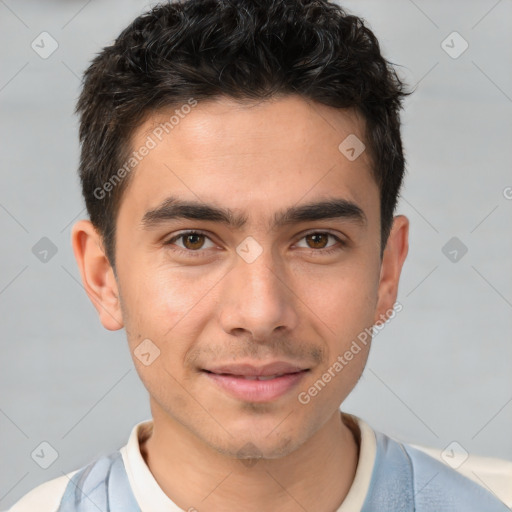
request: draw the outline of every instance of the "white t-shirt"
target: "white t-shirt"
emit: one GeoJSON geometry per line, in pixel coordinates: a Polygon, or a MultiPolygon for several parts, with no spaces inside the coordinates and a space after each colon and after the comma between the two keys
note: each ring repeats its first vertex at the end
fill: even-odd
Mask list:
{"type": "MultiPolygon", "coordinates": [[[[153,424],[152,420],[146,420],[135,425],[132,430],[127,443],[120,450],[124,465],[132,491],[142,512],[184,512],[161,489],[144,460],[140,451],[140,445],[151,435],[153,424]]],[[[345,499],[336,512],[355,512],[361,510],[369,489],[376,456],[376,439],[374,430],[363,420],[355,416],[343,413],[359,431],[360,446],[358,463],[354,480],[345,499]]],[[[505,503],[508,507],[512,507],[512,462],[491,458],[471,456],[457,471],[479,484],[483,484],[505,503]]],[[[8,512],[56,512],[70,479],[79,469],[39,485],[19,500],[8,512]]],[[[440,450],[412,445],[439,460],[443,461],[440,450]]]]}

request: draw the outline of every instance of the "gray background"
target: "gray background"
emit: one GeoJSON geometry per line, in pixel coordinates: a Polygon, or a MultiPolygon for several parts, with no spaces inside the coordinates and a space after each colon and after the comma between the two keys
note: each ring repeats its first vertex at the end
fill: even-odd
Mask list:
{"type": "MultiPolygon", "coordinates": [[[[512,359],[512,234],[512,188],[512,115],[512,1],[450,1],[344,1],[344,5],[367,20],[381,42],[386,57],[401,66],[401,76],[419,90],[404,103],[403,134],[409,172],[397,213],[407,214],[411,222],[410,247],[398,295],[404,309],[376,337],[365,374],[345,404],[345,410],[359,415],[375,428],[405,441],[442,448],[455,440],[471,453],[512,459],[512,377],[509,364],[512,359]],[[444,51],[440,43],[455,30],[469,43],[469,48],[455,60],[444,51]],[[469,249],[457,262],[451,262],[441,249],[454,236],[469,249]]],[[[82,287],[70,243],[70,227],[75,220],[85,216],[76,172],[78,157],[77,120],[72,113],[79,89],[79,77],[92,57],[150,4],[141,0],[67,1],[0,0],[1,65],[0,88],[1,117],[0,218],[2,245],[0,268],[0,306],[2,323],[0,421],[0,509],[5,509],[35,485],[87,464],[96,455],[113,451],[124,444],[134,423],[150,417],[147,394],[134,371],[123,332],[104,331],[82,287]],[[41,31],[48,31],[60,46],[49,58],[43,60],[30,46],[41,31]],[[29,455],[44,440],[58,451],[59,458],[45,471],[29,455]],[[58,252],[44,264],[31,251],[41,237],[49,237],[58,252]]]]}

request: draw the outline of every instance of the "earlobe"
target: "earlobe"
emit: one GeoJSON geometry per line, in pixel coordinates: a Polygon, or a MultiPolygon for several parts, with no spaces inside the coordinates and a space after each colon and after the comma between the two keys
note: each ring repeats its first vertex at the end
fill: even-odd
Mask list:
{"type": "Polygon", "coordinates": [[[378,302],[375,314],[374,322],[385,320],[392,311],[397,298],[399,281],[403,264],[406,258],[408,251],[409,219],[403,215],[399,215],[394,218],[393,226],[384,251],[381,266],[381,270],[378,293],[378,302]]]}
{"type": "Polygon", "coordinates": [[[91,301],[98,312],[102,325],[109,330],[117,330],[123,328],[123,323],[117,284],[113,270],[103,249],[101,237],[89,220],[80,220],[73,226],[71,238],[73,249],[85,290],[91,301]]]}

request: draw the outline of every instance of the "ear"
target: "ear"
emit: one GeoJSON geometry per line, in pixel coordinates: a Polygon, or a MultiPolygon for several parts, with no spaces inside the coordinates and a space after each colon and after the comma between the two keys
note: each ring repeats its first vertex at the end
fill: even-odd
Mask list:
{"type": "Polygon", "coordinates": [[[122,328],[123,324],[117,284],[113,270],[104,251],[101,237],[89,220],[80,220],[72,227],[72,246],[79,269],[84,288],[91,301],[98,312],[101,323],[107,330],[117,330],[122,328]]]}
{"type": "Polygon", "coordinates": [[[380,277],[378,291],[378,301],[374,321],[375,324],[379,319],[381,323],[386,321],[389,316],[389,312],[392,311],[397,297],[399,280],[403,264],[406,258],[408,251],[409,219],[403,215],[394,217],[393,225],[382,257],[380,277]]]}

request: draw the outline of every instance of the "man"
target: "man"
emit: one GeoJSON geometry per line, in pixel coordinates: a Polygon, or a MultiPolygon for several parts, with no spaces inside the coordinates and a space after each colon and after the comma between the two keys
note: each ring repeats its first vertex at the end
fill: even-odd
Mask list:
{"type": "Polygon", "coordinates": [[[71,238],[84,286],[106,330],[125,329],[134,364],[150,396],[152,419],[135,426],[126,447],[31,491],[12,510],[67,511],[318,511],[504,511],[508,508],[486,488],[417,449],[373,430],[362,420],[338,409],[362,375],[371,344],[371,330],[396,314],[399,277],[408,249],[408,218],[394,213],[404,173],[399,114],[405,89],[389,63],[382,58],[376,38],[359,18],[347,15],[338,5],[320,0],[193,0],[156,6],[125,29],[113,45],[104,49],[88,68],[78,106],[81,146],[80,176],[90,219],[77,222],[71,238]]]}

